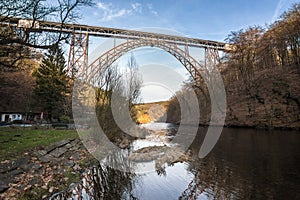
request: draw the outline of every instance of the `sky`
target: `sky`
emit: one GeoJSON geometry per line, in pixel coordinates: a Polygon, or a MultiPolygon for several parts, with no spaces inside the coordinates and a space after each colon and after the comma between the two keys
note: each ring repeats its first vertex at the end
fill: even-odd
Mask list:
{"type": "Polygon", "coordinates": [[[130,29],[135,29],[137,28],[152,27],[164,28],[178,31],[191,37],[223,41],[230,32],[254,25],[260,25],[269,24],[276,20],[283,11],[288,9],[293,3],[300,2],[296,0],[253,0],[249,1],[243,0],[151,0],[104,0],[96,1],[96,6],[82,9],[81,14],[81,18],[77,22],[92,25],[130,29]]]}
{"type": "MultiPolygon", "coordinates": [[[[299,1],[295,0],[210,0],[114,0],[96,0],[96,5],[92,7],[82,9],[80,13],[82,17],[76,21],[81,24],[126,29],[140,30],[145,31],[161,32],[176,35],[181,35],[195,38],[220,41],[224,41],[231,32],[246,28],[250,26],[259,25],[264,26],[272,23],[279,18],[282,13],[299,1]]],[[[184,68],[176,59],[159,49],[143,48],[133,51],[139,65],[145,70],[142,74],[147,81],[147,86],[142,88],[143,101],[147,102],[161,100],[166,100],[175,93],[186,78],[187,71],[184,68]],[[173,70],[182,76],[177,80],[170,80],[170,85],[176,85],[176,87],[167,88],[159,85],[164,85],[159,83],[156,85],[150,86],[151,79],[149,71],[145,66],[159,72],[161,66],[162,72],[167,69],[173,70]]],[[[103,50],[103,44],[108,43],[107,40],[91,38],[90,43],[90,53],[89,57],[96,57],[103,50]]],[[[156,77],[160,74],[163,79],[165,73],[152,73],[152,77],[156,77]]],[[[118,61],[125,64],[128,54],[118,61]]]]}

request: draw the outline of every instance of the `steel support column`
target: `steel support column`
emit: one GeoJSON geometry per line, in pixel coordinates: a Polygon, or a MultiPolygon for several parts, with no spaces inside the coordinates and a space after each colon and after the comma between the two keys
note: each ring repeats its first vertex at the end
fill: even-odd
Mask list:
{"type": "Polygon", "coordinates": [[[82,34],[77,34],[73,33],[71,38],[70,41],[70,45],[68,61],[67,70],[69,74],[73,77],[75,77],[83,71],[85,71],[88,65],[88,49],[89,37],[88,33],[82,34]]]}
{"type": "Polygon", "coordinates": [[[204,60],[205,58],[204,64],[206,69],[210,69],[211,70],[216,68],[219,64],[220,63],[220,59],[218,49],[206,48],[205,49],[205,53],[204,60]]]}

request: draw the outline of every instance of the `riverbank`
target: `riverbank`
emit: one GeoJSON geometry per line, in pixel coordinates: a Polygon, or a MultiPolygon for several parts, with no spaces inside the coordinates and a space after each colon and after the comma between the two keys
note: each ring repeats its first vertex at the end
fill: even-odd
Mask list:
{"type": "MultiPolygon", "coordinates": [[[[81,174],[90,167],[99,163],[88,151],[83,144],[76,131],[77,130],[65,130],[47,129],[6,127],[8,128],[0,128],[0,199],[28,199],[32,200],[37,199],[46,199],[56,192],[65,190],[73,183],[81,181],[81,174]]],[[[134,139],[134,137],[125,134],[116,129],[111,129],[110,132],[114,137],[110,139],[121,148],[127,148],[134,139]]],[[[142,128],[131,130],[138,135],[146,135],[150,134],[149,130],[142,128]]]]}
{"type": "Polygon", "coordinates": [[[39,130],[2,128],[0,131],[0,140],[1,144],[0,155],[0,199],[45,199],[51,196],[54,192],[64,190],[71,184],[80,180],[80,174],[89,166],[97,162],[89,153],[83,145],[79,138],[75,130],[39,130]]]}

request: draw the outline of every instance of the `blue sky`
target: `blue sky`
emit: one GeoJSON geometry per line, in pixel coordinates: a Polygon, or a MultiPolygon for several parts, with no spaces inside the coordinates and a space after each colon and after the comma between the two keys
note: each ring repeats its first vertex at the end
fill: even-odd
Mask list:
{"type": "MultiPolygon", "coordinates": [[[[81,19],[78,19],[78,23],[97,26],[148,31],[161,32],[178,35],[183,35],[196,38],[220,41],[224,41],[231,31],[237,31],[255,25],[259,25],[263,26],[273,23],[286,10],[299,1],[293,0],[209,0],[117,0],[102,0],[96,2],[96,6],[89,8],[85,8],[81,10],[81,19]]],[[[142,98],[145,102],[162,100],[166,100],[176,92],[186,77],[187,72],[181,64],[171,56],[158,49],[145,48],[134,51],[134,54],[139,65],[151,67],[159,72],[158,66],[162,66],[162,71],[169,69],[177,72],[182,75],[177,81],[173,79],[169,81],[169,85],[177,87],[167,88],[170,86],[165,85],[159,89],[160,83],[154,84],[151,88],[151,77],[148,77],[152,74],[154,80],[162,80],[167,73],[149,73],[144,66],[143,78],[148,81],[142,91],[142,98]],[[155,79],[161,74],[161,78],[155,79]]],[[[97,56],[103,49],[103,43],[107,43],[107,40],[91,38],[90,43],[90,51],[93,57],[97,56]]],[[[128,54],[119,60],[119,63],[124,64],[128,58],[128,54]]]]}
{"type": "Polygon", "coordinates": [[[154,0],[150,1],[144,0],[104,0],[100,1],[96,1],[96,6],[92,8],[86,8],[81,12],[82,18],[77,22],[92,25],[130,29],[149,27],[154,27],[171,29],[193,37],[223,41],[230,32],[253,25],[263,25],[272,23],[282,12],[290,7],[293,3],[300,2],[296,0],[219,0],[154,0]]]}

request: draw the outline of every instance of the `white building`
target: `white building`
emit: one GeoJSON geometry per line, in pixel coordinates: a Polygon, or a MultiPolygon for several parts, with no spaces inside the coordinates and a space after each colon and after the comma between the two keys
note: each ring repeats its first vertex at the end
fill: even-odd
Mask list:
{"type": "Polygon", "coordinates": [[[20,113],[2,113],[1,116],[1,122],[8,122],[16,120],[22,120],[22,114],[20,113]]]}

